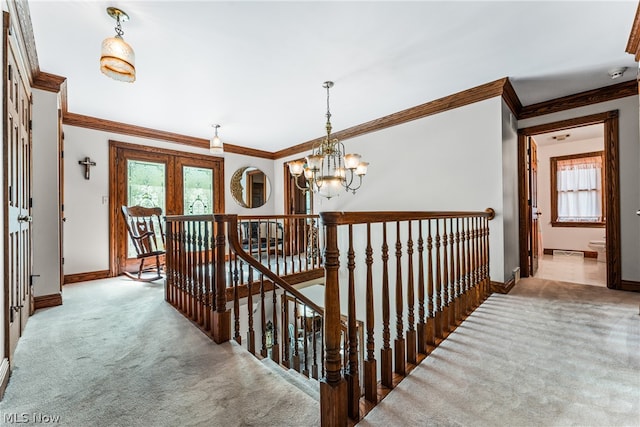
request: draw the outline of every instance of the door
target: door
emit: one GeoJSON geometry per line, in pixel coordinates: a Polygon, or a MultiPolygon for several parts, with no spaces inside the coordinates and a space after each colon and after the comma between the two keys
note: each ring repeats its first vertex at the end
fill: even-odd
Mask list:
{"type": "Polygon", "coordinates": [[[537,200],[537,178],[538,169],[537,146],[533,138],[528,137],[528,162],[529,166],[528,189],[529,216],[531,223],[529,238],[529,271],[531,276],[534,276],[537,271],[540,251],[540,232],[538,219],[541,214],[538,209],[537,200]]]}
{"type": "Polygon", "coordinates": [[[4,260],[5,288],[5,330],[8,335],[6,353],[11,364],[16,345],[23,331],[33,306],[30,278],[32,262],[31,239],[31,148],[31,98],[29,86],[19,68],[13,44],[8,38],[8,20],[5,14],[4,25],[4,45],[7,51],[5,67],[6,77],[3,94],[5,109],[5,118],[3,164],[5,174],[4,187],[4,196],[5,202],[4,217],[7,229],[4,239],[5,256],[4,260]]]}
{"type": "Polygon", "coordinates": [[[116,142],[110,142],[112,168],[116,169],[110,185],[111,214],[113,227],[111,239],[113,251],[111,274],[115,276],[125,271],[136,272],[139,265],[134,247],[131,243],[120,211],[122,206],[160,207],[164,215],[189,215],[219,213],[224,211],[223,162],[222,158],[201,156],[169,150],[116,142]]]}

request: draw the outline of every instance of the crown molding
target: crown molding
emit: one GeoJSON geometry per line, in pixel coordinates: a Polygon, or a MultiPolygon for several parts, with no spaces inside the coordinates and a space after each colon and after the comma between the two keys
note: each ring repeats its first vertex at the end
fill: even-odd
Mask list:
{"type": "Polygon", "coordinates": [[[39,66],[32,23],[29,10],[28,2],[25,0],[21,1],[11,0],[7,0],[6,5],[11,18],[11,32],[15,34],[16,39],[18,42],[18,48],[25,64],[30,84],[33,84],[35,76],[39,74],[39,66]]]}
{"type": "Polygon", "coordinates": [[[638,84],[636,79],[616,84],[603,87],[538,103],[529,105],[522,108],[517,118],[520,120],[549,114],[617,99],[630,96],[638,95],[638,84]]]}
{"type": "MultiPolygon", "coordinates": [[[[488,83],[432,101],[358,125],[333,133],[334,137],[340,140],[345,140],[390,127],[467,105],[498,96],[501,96],[508,78],[503,78],[498,80],[488,83]]],[[[318,145],[324,140],[323,136],[274,153],[276,159],[282,158],[302,152],[311,150],[314,145],[318,145]]]]}
{"type": "MultiPolygon", "coordinates": [[[[66,125],[86,128],[96,130],[165,141],[200,148],[209,149],[209,140],[165,131],[159,130],[92,117],[69,112],[63,113],[63,124],[66,125]]],[[[261,158],[274,159],[273,153],[265,151],[243,147],[227,143],[224,143],[224,152],[244,155],[261,158]]]]}
{"type": "Polygon", "coordinates": [[[639,3],[635,16],[634,20],[628,41],[625,51],[630,54],[634,55],[636,61],[640,61],[640,3],[639,3]]]}
{"type": "Polygon", "coordinates": [[[523,107],[519,98],[516,92],[511,83],[509,78],[505,78],[504,81],[502,96],[505,102],[515,117],[518,118],[523,107]]]}
{"type": "Polygon", "coordinates": [[[40,72],[34,76],[32,87],[33,88],[39,89],[52,92],[61,92],[63,86],[66,82],[66,77],[64,77],[44,72],[40,72]]]}

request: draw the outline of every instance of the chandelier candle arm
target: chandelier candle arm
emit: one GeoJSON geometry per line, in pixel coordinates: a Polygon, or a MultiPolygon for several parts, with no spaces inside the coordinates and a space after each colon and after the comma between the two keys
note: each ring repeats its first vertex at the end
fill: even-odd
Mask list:
{"type": "Polygon", "coordinates": [[[290,174],[297,178],[303,173],[308,183],[306,187],[301,187],[296,180],[296,186],[304,192],[310,190],[324,197],[329,198],[339,195],[339,190],[342,188],[355,194],[362,184],[362,179],[366,174],[369,163],[361,161],[361,156],[355,153],[345,154],[344,146],[337,138],[333,138],[331,134],[332,128],[331,121],[329,89],[333,87],[334,83],[330,81],[325,81],[322,86],[327,90],[326,137],[317,145],[312,148],[312,153],[306,157],[306,163],[300,160],[288,163],[290,174]],[[354,176],[358,176],[358,185],[353,187],[354,176]]]}

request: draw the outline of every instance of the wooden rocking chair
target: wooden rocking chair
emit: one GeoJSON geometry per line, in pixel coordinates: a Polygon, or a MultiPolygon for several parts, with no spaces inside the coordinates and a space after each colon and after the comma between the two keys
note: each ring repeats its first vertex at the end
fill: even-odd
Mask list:
{"type": "Polygon", "coordinates": [[[149,282],[162,278],[161,272],[162,266],[160,257],[165,254],[165,236],[163,231],[161,215],[162,215],[162,209],[158,207],[152,208],[147,208],[139,206],[128,207],[122,205],[122,210],[129,235],[137,253],[137,258],[140,259],[140,263],[137,274],[132,274],[124,269],[123,273],[132,279],[138,281],[149,282]],[[153,271],[155,267],[149,266],[145,268],[145,259],[155,257],[156,262],[155,269],[156,275],[150,277],[142,276],[143,272],[153,271]]]}

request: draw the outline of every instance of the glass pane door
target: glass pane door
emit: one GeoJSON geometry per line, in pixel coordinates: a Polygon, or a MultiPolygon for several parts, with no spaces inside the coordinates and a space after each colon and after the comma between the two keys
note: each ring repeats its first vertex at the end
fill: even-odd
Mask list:
{"type": "MultiPolygon", "coordinates": [[[[127,159],[127,206],[160,207],[163,213],[166,213],[166,167],[165,163],[161,163],[127,159]]],[[[128,238],[128,243],[127,258],[136,258],[136,252],[130,238],[128,238]]]]}
{"type": "Polygon", "coordinates": [[[191,215],[212,214],[214,210],[213,202],[214,198],[213,181],[214,173],[212,169],[200,167],[187,166],[183,166],[183,181],[184,215],[191,215]]]}

